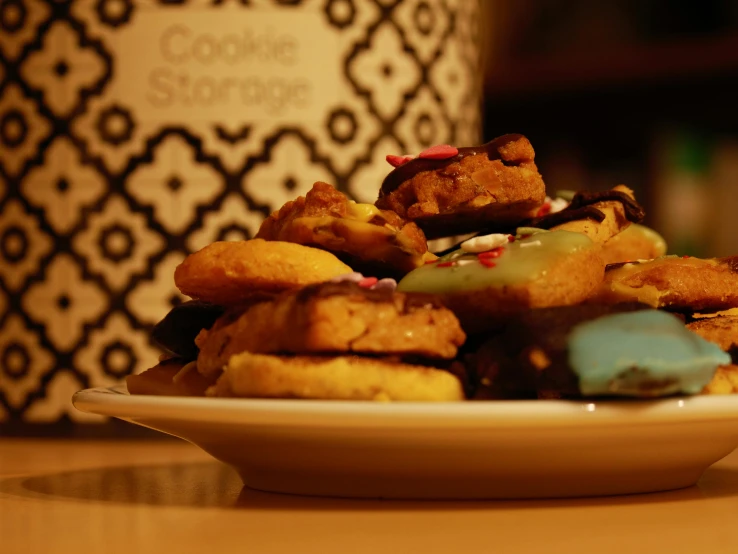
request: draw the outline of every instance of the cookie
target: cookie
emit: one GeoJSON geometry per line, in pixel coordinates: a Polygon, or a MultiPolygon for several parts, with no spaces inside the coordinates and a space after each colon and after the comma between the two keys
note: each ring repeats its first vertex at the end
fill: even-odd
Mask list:
{"type": "Polygon", "coordinates": [[[420,292],[438,295],[448,307],[456,313],[466,331],[474,333],[496,326],[510,314],[531,308],[538,308],[579,303],[588,297],[602,281],[605,267],[598,254],[598,247],[586,235],[565,231],[542,231],[530,236],[516,238],[510,235],[489,235],[472,239],[462,244],[462,248],[408,274],[398,285],[398,290],[409,292],[420,292]]]}
{"type": "Polygon", "coordinates": [[[449,147],[430,149],[414,159],[405,160],[386,176],[382,184],[376,206],[382,209],[394,211],[403,218],[414,222],[423,230],[429,239],[475,232],[492,224],[499,225],[500,229],[507,228],[535,215],[545,199],[545,185],[534,161],[535,153],[528,139],[521,135],[504,135],[482,146],[463,148],[449,147]]]}
{"type": "Polygon", "coordinates": [[[639,224],[632,224],[620,233],[614,236],[603,245],[600,255],[606,264],[612,264],[637,260],[648,260],[664,256],[667,250],[667,245],[662,236],[650,228],[639,224]]]}
{"type": "Polygon", "coordinates": [[[738,316],[738,308],[729,308],[731,309],[717,311],[708,313],[695,313],[691,314],[691,319],[695,320],[709,318],[713,317],[728,316],[738,316]]]}
{"type": "Polygon", "coordinates": [[[475,398],[573,398],[603,396],[619,396],[649,398],[675,394],[697,394],[710,382],[717,367],[730,363],[730,357],[718,347],[686,329],[679,317],[639,304],[626,304],[617,306],[583,305],[522,312],[510,318],[503,332],[485,343],[469,360],[469,369],[479,386],[475,398]]]}
{"type": "Polygon", "coordinates": [[[696,333],[705,339],[716,344],[722,349],[727,352],[735,352],[734,361],[738,364],[738,316],[719,316],[719,317],[699,319],[687,324],[687,328],[691,331],[696,333]]]}
{"type": "Polygon", "coordinates": [[[723,315],[721,316],[699,319],[687,324],[687,328],[707,340],[717,345],[731,356],[732,363],[719,368],[710,382],[703,390],[703,394],[738,394],[738,315],[723,315]]]}
{"type": "Polygon", "coordinates": [[[385,289],[371,290],[350,282],[320,284],[283,294],[272,300],[253,305],[240,315],[232,315],[217,321],[211,330],[201,332],[196,341],[199,347],[198,370],[205,375],[218,374],[231,356],[245,351],[256,353],[333,354],[358,353],[385,356],[392,355],[452,359],[466,338],[454,314],[443,306],[435,297],[419,294],[404,294],[385,289]]]}
{"type": "Polygon", "coordinates": [[[715,373],[714,377],[705,387],[702,392],[704,394],[717,395],[738,394],[738,367],[735,363],[719,367],[715,373]]]}
{"type": "MultiPolygon", "coordinates": [[[[529,228],[556,231],[566,231],[584,234],[597,244],[603,247],[626,230],[633,224],[642,220],[645,214],[643,208],[635,201],[632,191],[624,186],[620,185],[611,190],[600,192],[575,192],[570,200],[558,197],[554,199],[547,197],[544,205],[540,208],[536,217],[524,220],[517,229],[529,228]]],[[[493,225],[491,229],[486,229],[476,235],[483,235],[497,227],[493,225]]],[[[451,249],[440,254],[448,253],[451,249]]],[[[510,232],[516,232],[515,228],[510,232]]]]}
{"type": "Polygon", "coordinates": [[[171,359],[162,362],[140,374],[126,376],[126,383],[129,394],[138,394],[164,396],[204,396],[207,389],[213,385],[213,380],[205,377],[198,373],[194,363],[189,363],[176,359],[171,359]]]}
{"type": "Polygon", "coordinates": [[[354,356],[321,357],[305,356],[280,356],[256,354],[245,352],[231,357],[216,385],[207,392],[210,397],[289,398],[334,400],[413,401],[457,401],[465,399],[460,380],[447,371],[428,367],[389,362],[379,359],[354,356]]]}
{"type": "Polygon", "coordinates": [[[198,353],[198,349],[195,343],[195,339],[201,330],[211,328],[217,319],[223,315],[225,310],[223,307],[199,301],[189,301],[175,307],[159,322],[155,325],[151,333],[151,340],[164,351],[182,360],[189,361],[196,360],[198,353]]]}
{"type": "Polygon", "coordinates": [[[379,209],[371,204],[358,204],[350,200],[342,193],[326,183],[317,182],[306,196],[287,203],[263,222],[256,236],[261,239],[291,242],[324,249],[333,253],[360,272],[383,277],[399,277],[435,258],[428,250],[425,235],[416,225],[405,221],[393,212],[379,209]]]}
{"type": "Polygon", "coordinates": [[[259,239],[245,241],[213,243],[186,258],[175,270],[174,279],[176,285],[182,293],[192,298],[218,305],[228,306],[235,303],[252,301],[255,296],[274,293],[328,280],[339,275],[352,272],[352,269],[329,252],[297,244],[285,242],[271,242],[259,239]]]}
{"type": "Polygon", "coordinates": [[[654,260],[640,261],[608,266],[603,282],[587,302],[612,304],[616,303],[638,301],[654,307],[683,312],[710,312],[738,307],[738,256],[712,259],[701,259],[690,257],[666,256],[654,260]]]}
{"type": "Polygon", "coordinates": [[[566,208],[556,213],[550,213],[526,222],[526,226],[548,229],[554,231],[558,230],[582,233],[590,238],[594,242],[601,245],[607,242],[634,223],[642,221],[645,215],[643,208],[635,201],[632,191],[622,184],[611,190],[602,192],[577,192],[566,208]]]}

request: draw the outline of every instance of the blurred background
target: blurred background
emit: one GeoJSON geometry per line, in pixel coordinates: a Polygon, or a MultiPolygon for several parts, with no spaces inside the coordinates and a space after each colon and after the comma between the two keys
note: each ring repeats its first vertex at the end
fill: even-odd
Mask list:
{"type": "Polygon", "coordinates": [[[738,252],[738,226],[734,213],[738,206],[738,111],[735,106],[738,89],[738,3],[734,0],[492,0],[484,2],[489,40],[485,75],[484,134],[488,137],[515,130],[528,136],[536,149],[538,165],[549,189],[605,189],[621,182],[632,187],[646,208],[648,223],[664,234],[673,253],[703,256],[724,256],[738,252]]]}
{"type": "Polygon", "coordinates": [[[69,398],[77,389],[114,384],[154,364],[158,353],[148,338],[151,327],[183,298],[173,286],[172,272],[186,255],[215,240],[235,240],[252,237],[265,215],[324,179],[361,201],[372,201],[388,168],[386,154],[415,153],[433,144],[469,145],[506,133],[523,133],[531,140],[548,190],[606,189],[622,182],[633,188],[648,212],[647,223],[665,235],[672,253],[715,257],[738,251],[738,111],[738,0],[251,0],[0,0],[0,434],[117,435],[142,432],[128,424],[79,425],[99,421],[73,410],[69,398]]]}

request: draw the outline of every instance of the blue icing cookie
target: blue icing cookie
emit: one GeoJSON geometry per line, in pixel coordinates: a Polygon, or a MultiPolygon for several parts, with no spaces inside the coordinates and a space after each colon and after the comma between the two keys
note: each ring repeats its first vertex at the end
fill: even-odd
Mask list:
{"type": "Polygon", "coordinates": [[[731,364],[731,358],[716,345],[703,339],[685,328],[684,324],[674,315],[655,310],[642,310],[631,312],[611,314],[577,324],[571,329],[568,341],[568,363],[578,379],[582,396],[609,395],[638,396],[660,396],[677,393],[696,394],[710,381],[717,366],[731,364]]]}
{"type": "Polygon", "coordinates": [[[529,310],[509,315],[504,330],[479,343],[468,359],[467,368],[477,386],[474,396],[479,399],[554,398],[576,398],[598,396],[624,396],[649,398],[677,394],[697,394],[710,382],[716,369],[730,363],[730,356],[718,347],[688,330],[680,319],[671,314],[633,303],[611,306],[590,304],[529,310]]]}

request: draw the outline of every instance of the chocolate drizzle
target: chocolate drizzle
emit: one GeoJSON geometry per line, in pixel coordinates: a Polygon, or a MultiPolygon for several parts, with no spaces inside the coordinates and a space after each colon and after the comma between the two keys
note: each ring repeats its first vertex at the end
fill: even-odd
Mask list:
{"type": "MultiPolygon", "coordinates": [[[[599,202],[610,201],[620,201],[624,208],[626,218],[633,223],[640,223],[645,215],[643,208],[632,198],[624,192],[615,190],[599,192],[576,192],[569,206],[562,211],[524,221],[513,227],[531,227],[548,230],[559,225],[576,220],[589,219],[599,222],[603,221],[606,217],[604,213],[592,205],[599,202]]],[[[473,235],[478,236],[492,233],[507,232],[514,234],[515,228],[504,229],[497,225],[492,225],[482,229],[473,235]]],[[[434,252],[437,256],[441,257],[459,248],[461,243],[457,243],[451,247],[439,252],[434,252]]],[[[724,263],[732,263],[731,270],[738,272],[738,257],[733,261],[724,263]]],[[[607,269],[615,269],[619,264],[611,264],[607,269]]]]}
{"type": "Polygon", "coordinates": [[[486,153],[489,160],[502,160],[499,150],[506,145],[524,138],[521,134],[508,134],[496,138],[484,145],[458,148],[458,155],[445,159],[436,159],[416,158],[396,168],[387,175],[382,184],[379,194],[380,198],[394,191],[404,182],[414,177],[421,172],[439,170],[458,162],[469,156],[486,153]]]}
{"type": "Polygon", "coordinates": [[[568,207],[559,212],[532,219],[525,223],[526,226],[548,229],[569,222],[584,219],[592,219],[601,223],[605,218],[605,214],[600,210],[594,207],[593,204],[606,201],[618,201],[622,203],[626,217],[631,223],[640,223],[645,216],[644,210],[634,199],[624,192],[616,190],[610,190],[599,192],[577,192],[568,207]]]}
{"type": "Polygon", "coordinates": [[[559,225],[573,221],[585,219],[591,219],[600,222],[604,220],[606,216],[602,211],[592,206],[587,205],[571,210],[567,208],[559,212],[548,214],[544,216],[532,219],[525,222],[525,226],[533,227],[546,230],[559,225]]]}
{"type": "Polygon", "coordinates": [[[604,201],[620,201],[624,208],[627,219],[633,223],[640,223],[645,216],[645,212],[641,206],[630,196],[623,191],[615,190],[609,190],[600,192],[585,192],[581,191],[576,193],[570,205],[567,209],[573,208],[574,209],[604,201]]]}

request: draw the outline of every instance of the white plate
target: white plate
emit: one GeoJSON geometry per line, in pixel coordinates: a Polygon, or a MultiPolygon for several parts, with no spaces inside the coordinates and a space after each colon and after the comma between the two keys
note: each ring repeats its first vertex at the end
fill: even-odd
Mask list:
{"type": "Polygon", "coordinates": [[[553,401],[464,402],[444,404],[193,398],[128,395],[124,387],[89,389],[75,394],[73,404],[82,411],[112,416],[186,439],[237,470],[248,487],[265,491],[348,497],[396,498],[530,498],[604,495],[659,491],[693,486],[706,468],[738,447],[738,396],[704,396],[648,401],[569,402],[553,401]]]}

